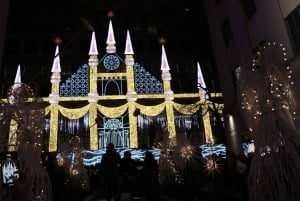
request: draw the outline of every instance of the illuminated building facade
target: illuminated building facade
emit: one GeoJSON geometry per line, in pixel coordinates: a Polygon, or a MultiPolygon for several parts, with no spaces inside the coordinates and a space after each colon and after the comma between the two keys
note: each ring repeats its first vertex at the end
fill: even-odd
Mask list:
{"type": "MultiPolygon", "coordinates": [[[[57,151],[60,145],[67,142],[75,136],[81,137],[85,150],[92,150],[105,149],[107,144],[111,141],[118,148],[139,148],[143,146],[152,147],[154,143],[166,137],[176,140],[179,134],[191,139],[192,144],[222,143],[216,136],[221,128],[216,121],[216,117],[212,109],[214,105],[221,117],[223,108],[221,93],[215,93],[209,94],[199,86],[204,84],[200,66],[198,62],[198,85],[196,82],[194,87],[198,89],[198,93],[173,93],[170,83],[172,79],[164,45],[162,46],[161,65],[161,80],[153,76],[142,66],[134,61],[134,52],[129,31],[127,31],[124,59],[116,53],[116,43],[112,24],[110,20],[108,31],[104,56],[98,58],[99,54],[96,39],[96,34],[91,29],[92,35],[90,44],[88,64],[83,65],[69,77],[63,80],[61,78],[61,73],[59,46],[57,46],[51,72],[51,94],[42,100],[47,104],[45,110],[46,122],[44,140],[45,151],[53,152],[57,151]]],[[[15,139],[11,131],[9,139],[15,139]]],[[[15,145],[12,140],[8,145],[15,145]]]]}
{"type": "MultiPolygon", "coordinates": [[[[108,142],[113,142],[118,148],[137,148],[143,145],[152,146],[151,134],[155,132],[157,136],[165,134],[164,129],[168,132],[170,138],[175,138],[178,133],[185,134],[190,131],[195,137],[195,143],[205,143],[214,142],[211,125],[214,118],[209,109],[211,104],[210,100],[205,99],[205,92],[199,88],[199,93],[186,94],[186,93],[177,94],[173,92],[170,84],[171,78],[170,70],[164,46],[162,46],[161,69],[162,82],[153,76],[142,66],[134,61],[134,55],[129,30],[127,34],[124,59],[116,53],[115,38],[112,24],[110,20],[106,45],[106,52],[102,58],[98,59],[98,51],[95,34],[93,31],[89,54],[90,56],[88,65],[84,65],[75,72],[71,77],[60,83],[60,67],[57,56],[53,64],[51,81],[52,89],[49,99],[50,105],[46,108],[46,112],[49,116],[49,151],[56,151],[58,142],[66,132],[70,135],[83,134],[89,136],[86,142],[87,149],[94,150],[105,148],[108,142]],[[74,104],[79,105],[75,109],[74,104]],[[150,129],[155,126],[154,130],[150,129]]],[[[223,105],[219,103],[217,107],[222,114],[223,105]]],[[[213,94],[213,98],[221,98],[221,94],[213,94]]]]}

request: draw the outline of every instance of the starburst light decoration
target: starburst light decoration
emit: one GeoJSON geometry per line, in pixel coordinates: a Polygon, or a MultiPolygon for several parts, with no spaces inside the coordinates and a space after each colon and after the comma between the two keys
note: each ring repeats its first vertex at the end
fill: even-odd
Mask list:
{"type": "Polygon", "coordinates": [[[221,153],[217,154],[214,149],[214,141],[213,139],[209,142],[208,142],[206,146],[208,147],[207,151],[206,156],[202,158],[202,162],[203,170],[206,175],[206,176],[213,177],[214,177],[219,174],[222,173],[224,165],[226,165],[222,162],[221,158],[222,159],[221,153]]]}
{"type": "Polygon", "coordinates": [[[221,158],[214,154],[213,154],[204,160],[204,173],[205,173],[209,176],[215,177],[216,175],[221,173],[223,169],[222,166],[225,165],[221,163],[221,158]]]}
{"type": "Polygon", "coordinates": [[[178,184],[183,184],[184,182],[183,173],[184,175],[184,169],[190,171],[195,168],[201,164],[203,159],[198,146],[196,145],[191,145],[187,136],[186,133],[181,133],[176,136],[176,139],[169,138],[169,134],[166,128],[164,131],[164,139],[157,143],[157,147],[160,151],[159,166],[159,170],[160,182],[163,183],[174,182],[178,184]]]}

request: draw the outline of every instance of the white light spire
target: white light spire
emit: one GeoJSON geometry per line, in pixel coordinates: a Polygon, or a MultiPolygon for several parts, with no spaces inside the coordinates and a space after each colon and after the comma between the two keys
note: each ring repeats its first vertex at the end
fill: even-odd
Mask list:
{"type": "Polygon", "coordinates": [[[96,40],[95,33],[93,30],[92,35],[90,46],[89,55],[98,55],[97,45],[96,40]]]}
{"type": "Polygon", "coordinates": [[[116,53],[116,49],[115,44],[116,44],[114,34],[112,23],[111,19],[109,22],[109,26],[107,39],[106,44],[107,44],[106,51],[108,53],[116,53]]]}
{"type": "Polygon", "coordinates": [[[60,60],[59,51],[59,47],[57,44],[55,52],[55,56],[54,58],[52,67],[51,72],[61,72],[60,60]]]}
{"type": "Polygon", "coordinates": [[[197,62],[197,78],[198,76],[197,83],[197,87],[202,88],[200,89],[205,90],[207,88],[202,74],[201,68],[199,62],[197,62]]]}
{"type": "Polygon", "coordinates": [[[15,98],[14,97],[15,93],[18,93],[17,89],[20,88],[22,83],[21,82],[21,74],[20,65],[19,63],[17,70],[15,78],[14,83],[12,86],[12,93],[9,97],[9,103],[13,104],[15,101],[14,102],[15,98]]]}
{"type": "Polygon", "coordinates": [[[56,45],[55,56],[54,58],[52,67],[51,71],[52,73],[50,81],[52,85],[51,93],[49,95],[50,98],[49,101],[50,104],[58,104],[59,100],[58,101],[59,93],[59,84],[61,80],[61,76],[60,74],[61,70],[60,61],[59,49],[59,45],[56,45]]]}
{"type": "Polygon", "coordinates": [[[133,55],[134,53],[132,46],[130,34],[128,29],[127,31],[126,42],[125,52],[123,53],[126,55],[133,55]]]}
{"type": "Polygon", "coordinates": [[[173,94],[174,94],[171,88],[171,82],[170,84],[171,79],[171,75],[169,71],[170,70],[168,62],[165,51],[164,45],[162,45],[161,65],[161,69],[162,73],[161,75],[162,77],[164,90],[165,100],[169,101],[174,99],[173,94]]]}
{"type": "Polygon", "coordinates": [[[88,95],[90,97],[88,101],[91,103],[97,103],[98,99],[93,97],[98,96],[97,90],[95,85],[91,84],[92,83],[96,80],[97,80],[97,67],[99,63],[98,58],[98,53],[96,39],[95,32],[93,31],[90,45],[89,56],[89,60],[88,62],[90,70],[90,91],[88,95]]]}
{"type": "Polygon", "coordinates": [[[20,65],[19,63],[17,70],[14,82],[14,85],[20,85],[21,83],[21,74],[20,65]]]}
{"type": "Polygon", "coordinates": [[[161,70],[170,70],[170,69],[166,55],[164,45],[162,45],[162,49],[161,62],[161,70]]]}

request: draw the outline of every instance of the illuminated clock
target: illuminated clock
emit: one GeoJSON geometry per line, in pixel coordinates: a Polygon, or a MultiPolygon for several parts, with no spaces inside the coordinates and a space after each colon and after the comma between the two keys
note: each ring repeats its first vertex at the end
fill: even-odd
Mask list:
{"type": "Polygon", "coordinates": [[[103,62],[104,66],[107,70],[115,70],[119,67],[120,63],[120,61],[118,57],[114,55],[109,55],[105,57],[103,62]]]}

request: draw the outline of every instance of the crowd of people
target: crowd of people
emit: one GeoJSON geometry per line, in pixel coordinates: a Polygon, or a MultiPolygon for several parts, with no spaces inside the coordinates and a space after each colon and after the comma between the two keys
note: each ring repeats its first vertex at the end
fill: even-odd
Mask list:
{"type": "MultiPolygon", "coordinates": [[[[217,201],[227,199],[234,201],[247,201],[248,197],[247,190],[247,175],[249,170],[250,162],[249,158],[241,156],[230,155],[225,159],[219,155],[213,154],[207,158],[203,158],[200,154],[186,162],[187,164],[182,171],[183,183],[174,185],[174,183],[162,184],[159,178],[159,165],[157,161],[150,150],[146,150],[143,161],[137,161],[131,158],[131,151],[125,151],[122,157],[116,150],[113,143],[109,143],[105,153],[102,157],[101,162],[98,166],[87,168],[90,184],[88,189],[75,188],[71,184],[63,169],[57,165],[55,157],[49,157],[47,167],[51,179],[53,194],[53,201],[92,201],[105,199],[108,201],[130,201],[134,200],[153,201],[158,201],[167,200],[162,196],[167,195],[172,196],[178,200],[186,200],[195,201],[199,200],[206,201],[217,201]],[[210,159],[213,164],[208,164],[210,159]]],[[[20,172],[21,180],[16,180],[15,187],[8,189],[0,188],[0,200],[11,201],[19,201],[21,196],[23,200],[29,200],[29,191],[26,187],[26,174],[20,172]]]]}
{"type": "Polygon", "coordinates": [[[102,157],[99,172],[97,172],[98,176],[103,177],[103,187],[104,191],[102,193],[108,201],[117,200],[124,201],[128,201],[132,200],[134,196],[138,196],[148,201],[154,201],[158,200],[159,192],[158,164],[153,155],[150,151],[146,151],[144,159],[142,163],[139,163],[131,158],[131,152],[126,150],[122,159],[119,154],[115,149],[113,143],[108,143],[106,153],[102,157]]]}
{"type": "Polygon", "coordinates": [[[126,151],[122,158],[115,150],[113,144],[109,144],[97,171],[92,170],[93,174],[91,182],[91,186],[95,186],[96,197],[106,198],[108,200],[132,201],[134,197],[139,197],[140,200],[151,201],[156,201],[165,200],[164,196],[172,197],[177,200],[186,200],[195,201],[199,200],[208,201],[217,201],[227,199],[234,201],[247,201],[248,197],[247,186],[247,175],[249,170],[251,157],[239,156],[235,156],[232,152],[226,159],[220,155],[213,154],[207,158],[203,158],[200,152],[189,160],[180,174],[183,176],[183,183],[176,183],[174,179],[173,182],[163,184],[159,177],[160,171],[158,162],[150,151],[146,151],[143,162],[139,162],[132,159],[130,151],[126,151]],[[209,169],[208,164],[209,159],[215,163],[215,168],[209,169]]]}

